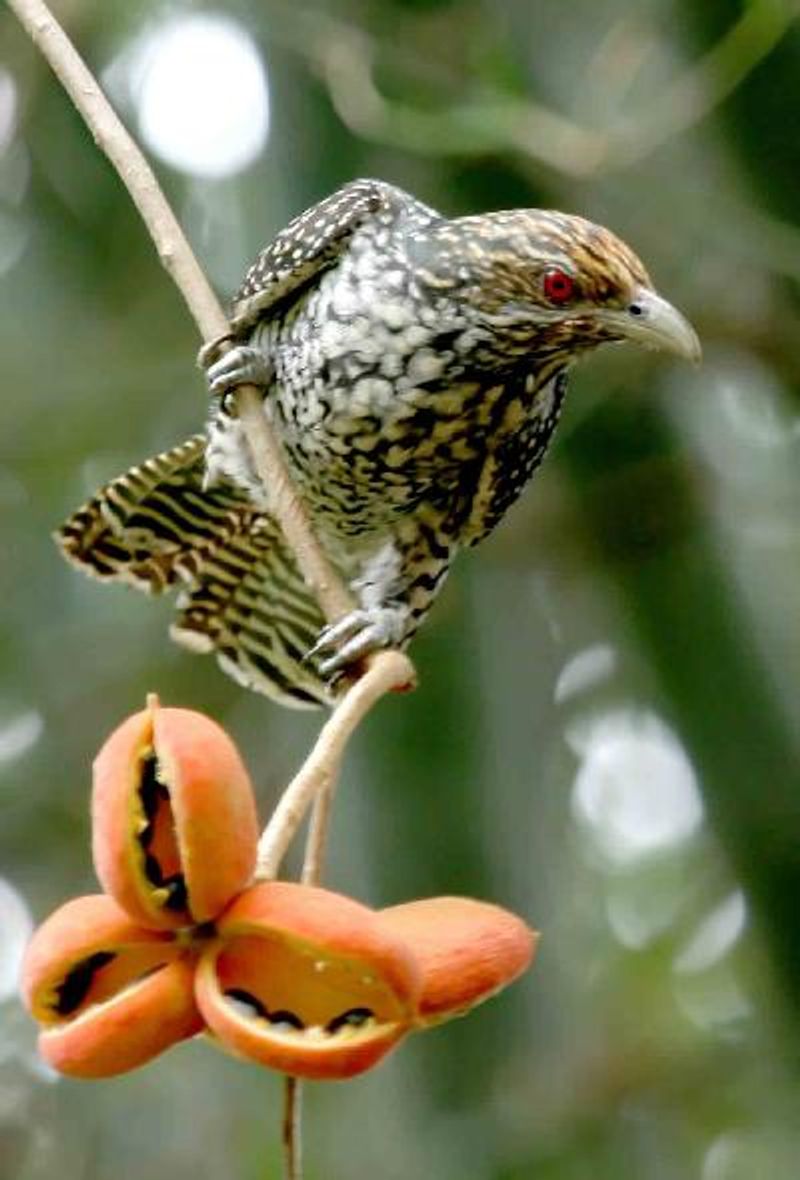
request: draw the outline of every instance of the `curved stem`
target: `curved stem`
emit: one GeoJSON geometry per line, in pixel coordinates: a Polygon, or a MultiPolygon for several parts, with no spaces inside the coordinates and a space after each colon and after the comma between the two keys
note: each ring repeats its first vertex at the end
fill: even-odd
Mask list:
{"type": "Polygon", "coordinates": [[[333,789],[348,741],[360,722],[381,697],[390,691],[413,686],[415,676],[413,665],[405,655],[396,651],[384,651],[371,656],[366,672],[346,692],[323,727],[313,748],[302,766],[281,797],[261,837],[255,876],[257,880],[271,879],[276,875],[286,850],[311,805],[319,794],[333,789]]]}
{"type": "Polygon", "coordinates": [[[313,803],[306,842],[301,877],[301,881],[306,884],[318,884],[321,880],[324,864],[324,857],[334,796],[337,784],[335,778],[318,791],[313,803]]]}

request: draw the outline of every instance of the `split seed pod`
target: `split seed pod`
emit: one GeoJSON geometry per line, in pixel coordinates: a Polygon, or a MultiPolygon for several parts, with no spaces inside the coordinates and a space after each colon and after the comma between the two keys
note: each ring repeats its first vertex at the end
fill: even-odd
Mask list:
{"type": "Polygon", "coordinates": [[[22,991],[25,1004],[41,1026],[38,1048],[44,1060],[61,1073],[84,1078],[99,1078],[121,1073],[145,1063],[176,1042],[196,1034],[203,1026],[193,995],[194,967],[168,933],[140,928],[108,897],[98,895],[76,898],[56,910],[34,934],[23,962],[22,991]]]}
{"type": "Polygon", "coordinates": [[[108,739],[95,760],[92,811],[94,863],[99,880],[107,892],[137,921],[144,925],[170,929],[210,921],[230,899],[250,881],[255,865],[258,825],[250,778],[232,741],[219,726],[204,715],[185,709],[159,707],[156,697],[150,697],[147,708],[124,721],[108,739]]]}
{"type": "Polygon", "coordinates": [[[385,928],[404,940],[414,952],[422,973],[422,984],[418,1008],[420,1022],[427,1025],[460,1015],[505,987],[525,971],[531,963],[539,936],[512,912],[490,903],[464,897],[442,896],[413,901],[384,909],[378,914],[385,928]]]}
{"type": "Polygon", "coordinates": [[[196,988],[197,1002],[208,1025],[226,1047],[279,1071],[299,1077],[323,1079],[347,1078],[375,1065],[413,1026],[419,990],[419,972],[415,958],[403,941],[382,925],[379,914],[347,897],[319,888],[285,882],[271,882],[253,887],[237,898],[215,924],[220,940],[200,957],[196,988]]]}

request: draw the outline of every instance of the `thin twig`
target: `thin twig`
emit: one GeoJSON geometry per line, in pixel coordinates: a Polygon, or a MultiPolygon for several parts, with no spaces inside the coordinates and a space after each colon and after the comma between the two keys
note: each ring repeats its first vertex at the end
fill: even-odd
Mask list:
{"type": "MultiPolygon", "coordinates": [[[[362,137],[422,154],[476,155],[511,149],[571,176],[584,178],[623,169],[654,153],[661,145],[708,117],[769,54],[800,16],[794,0],[753,0],[713,46],[634,113],[626,122],[618,109],[605,126],[591,126],[530,97],[518,98],[503,91],[492,94],[483,86],[480,96],[433,109],[386,97],[376,81],[377,66],[388,62],[413,82],[419,76],[443,78],[448,72],[393,42],[386,48],[361,28],[339,20],[315,7],[281,3],[281,22],[274,34],[306,58],[321,78],[343,123],[362,137]]],[[[575,106],[579,109],[585,96],[577,91],[575,106]]],[[[414,94],[414,84],[405,89],[414,94]]]]}
{"type": "Polygon", "coordinates": [[[377,701],[388,692],[412,686],[414,682],[414,667],[406,656],[398,651],[384,651],[373,656],[365,673],[346,692],[323,727],[310,754],[281,797],[260,840],[255,877],[259,880],[272,879],[276,874],[288,846],[318,793],[328,790],[335,782],[347,744],[353,732],[377,701]]]}
{"type": "Polygon", "coordinates": [[[301,1128],[302,1106],[302,1087],[300,1081],[293,1077],[285,1077],[284,1082],[284,1099],[282,1129],[282,1140],[284,1163],[284,1180],[302,1180],[302,1143],[301,1128]]]}
{"type": "MultiPolygon", "coordinates": [[[[158,255],[182,295],[203,339],[208,342],[225,335],[231,327],[144,155],[119,119],[93,76],[42,0],[8,0],[9,5],[48,61],[90,129],[96,142],[115,168],[137,208],[156,247],[158,255]]],[[[260,410],[260,393],[254,386],[241,386],[238,392],[239,406],[254,464],[266,488],[271,508],[297,559],[300,568],[328,620],[335,620],[351,608],[351,596],[314,536],[308,517],[288,473],[280,446],[260,410]]]]}
{"type": "Polygon", "coordinates": [[[334,796],[338,781],[334,778],[318,791],[314,799],[309,824],[301,876],[301,882],[313,885],[320,882],[324,866],[324,857],[334,796]]]}
{"type": "Polygon", "coordinates": [[[731,94],[773,50],[800,16],[795,2],[777,4],[772,0],[754,0],[743,8],[741,15],[699,60],[691,64],[645,107],[627,131],[620,132],[609,153],[611,167],[626,167],[651,154],[664,143],[701,122],[731,94]]]}
{"type": "MultiPolygon", "coordinates": [[[[305,845],[301,877],[303,884],[318,885],[321,879],[331,811],[338,773],[325,776],[316,791],[305,845]]],[[[297,1077],[286,1076],[283,1085],[283,1156],[284,1180],[302,1180],[302,1130],[303,1126],[302,1083],[297,1077]]]]}
{"type": "MultiPolygon", "coordinates": [[[[318,741],[303,770],[306,787],[314,779],[313,764],[336,769],[322,771],[313,799],[313,806],[305,845],[301,877],[303,884],[317,885],[321,880],[331,812],[341,758],[341,749],[337,760],[335,744],[347,741],[347,736],[377,697],[385,692],[391,681],[395,687],[402,687],[405,676],[414,670],[393,652],[375,658],[365,674],[347,694],[318,741]],[[308,770],[309,761],[312,765],[310,776],[308,770]]],[[[283,1096],[283,1142],[284,1180],[302,1180],[302,1082],[297,1078],[289,1076],[284,1079],[283,1096]]]]}
{"type": "MultiPolygon", "coordinates": [[[[305,884],[316,885],[321,881],[332,806],[337,783],[338,772],[324,776],[316,790],[306,840],[300,880],[305,884]]],[[[287,1076],[284,1080],[283,1111],[284,1180],[302,1180],[302,1084],[299,1079],[287,1076]]],[[[359,684],[375,673],[372,667],[359,684]]],[[[378,672],[382,677],[383,671],[379,666],[378,672]]]]}

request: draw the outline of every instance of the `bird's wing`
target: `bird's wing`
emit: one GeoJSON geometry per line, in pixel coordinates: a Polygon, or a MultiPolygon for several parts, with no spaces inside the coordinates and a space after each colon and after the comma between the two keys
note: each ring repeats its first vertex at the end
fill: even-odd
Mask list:
{"type": "Polygon", "coordinates": [[[271,314],[277,305],[291,299],[337,261],[358,229],[369,219],[382,214],[390,218],[409,211],[419,220],[436,220],[437,214],[394,186],[376,180],[358,180],[350,183],[293,219],[258,256],[248,270],[234,300],[231,324],[234,335],[244,337],[259,319],[271,314]]]}

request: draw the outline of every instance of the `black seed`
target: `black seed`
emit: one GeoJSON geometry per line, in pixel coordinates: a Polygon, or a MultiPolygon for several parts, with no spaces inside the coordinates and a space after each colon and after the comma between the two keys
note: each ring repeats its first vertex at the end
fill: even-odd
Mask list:
{"type": "Polygon", "coordinates": [[[162,869],[160,864],[156,857],[148,853],[145,857],[145,874],[149,882],[154,885],[160,887],[164,884],[162,869]]]}
{"type": "Polygon", "coordinates": [[[142,763],[139,793],[145,817],[148,821],[152,821],[156,813],[159,803],[167,794],[166,790],[156,777],[157,769],[157,759],[152,752],[143,759],[142,763]]]}
{"type": "Polygon", "coordinates": [[[365,1007],[356,1007],[346,1011],[333,1019],[326,1025],[326,1032],[333,1033],[344,1027],[361,1027],[374,1017],[373,1011],[365,1007]]]}
{"type": "Polygon", "coordinates": [[[301,1030],[305,1028],[304,1024],[298,1016],[289,1010],[278,1010],[274,1012],[267,1012],[266,1017],[271,1024],[287,1024],[296,1029],[301,1030]]]}
{"type": "Polygon", "coordinates": [[[56,989],[58,1000],[52,1005],[55,1012],[62,1016],[70,1015],[78,1008],[85,998],[91,986],[95,973],[115,958],[114,952],[97,952],[75,965],[56,989]]]}
{"type": "Polygon", "coordinates": [[[235,988],[225,990],[225,996],[235,1001],[237,1005],[241,1005],[251,1010],[248,1014],[263,1019],[268,1019],[268,1014],[266,1008],[259,999],[243,989],[235,988]]]}
{"type": "Polygon", "coordinates": [[[163,884],[169,893],[164,903],[164,908],[174,912],[180,912],[187,909],[188,899],[186,883],[183,874],[179,873],[163,880],[163,884]]]}

